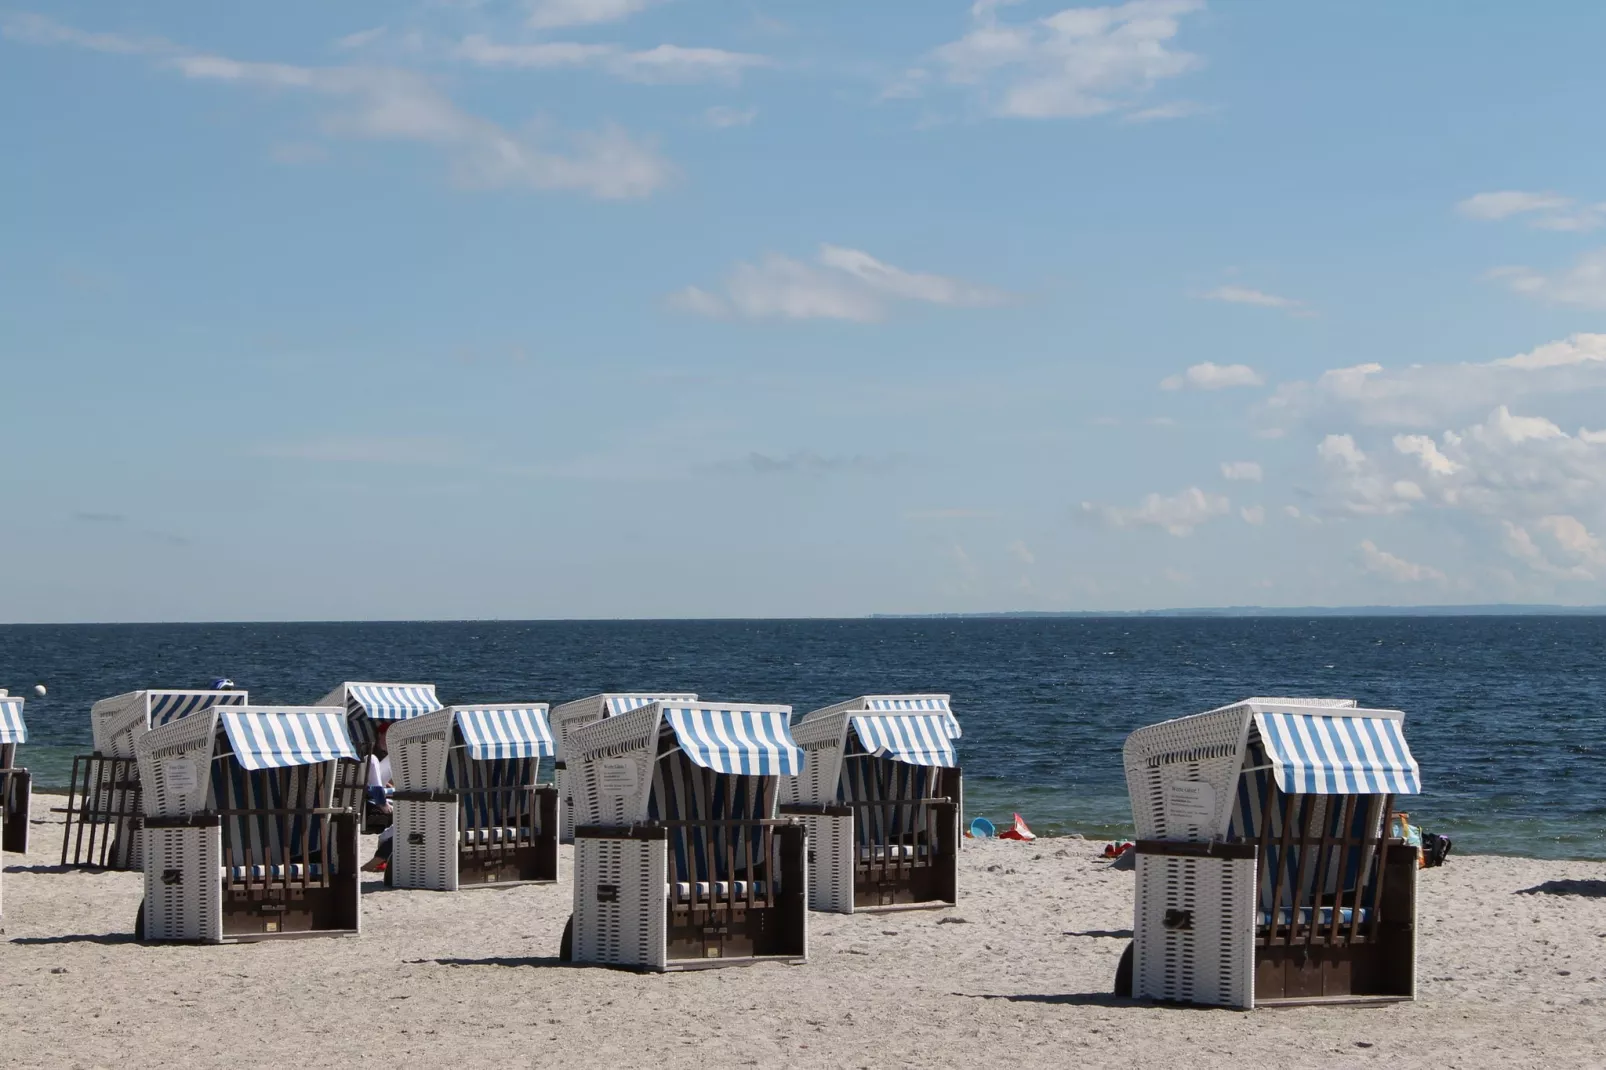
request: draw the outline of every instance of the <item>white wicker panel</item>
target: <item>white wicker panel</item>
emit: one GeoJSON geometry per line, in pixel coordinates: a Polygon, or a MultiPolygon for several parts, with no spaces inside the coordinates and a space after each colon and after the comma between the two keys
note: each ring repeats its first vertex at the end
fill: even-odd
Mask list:
{"type": "Polygon", "coordinates": [[[800,818],[807,829],[807,854],[809,905],[811,910],[844,914],[854,914],[854,819],[852,815],[840,816],[812,815],[800,818]]]}
{"type": "Polygon", "coordinates": [[[392,880],[395,887],[447,891],[457,891],[459,887],[458,802],[424,802],[398,799],[394,803],[394,832],[391,864],[392,880]]]}
{"type": "Polygon", "coordinates": [[[1197,858],[1142,854],[1137,855],[1134,934],[1134,997],[1140,998],[1252,1008],[1254,977],[1254,918],[1256,867],[1255,859],[1197,858]]]}
{"type": "Polygon", "coordinates": [[[793,727],[794,742],[804,751],[804,767],[798,778],[782,778],[781,789],[783,801],[818,805],[836,802],[846,736],[850,718],[848,713],[836,713],[822,717],[816,712],[793,727]]]}
{"type": "Polygon", "coordinates": [[[97,700],[91,707],[90,716],[93,745],[96,752],[106,756],[133,757],[132,748],[121,754],[114,748],[113,736],[120,731],[126,731],[131,720],[138,720],[142,729],[148,727],[148,705],[145,692],[136,691],[97,700]]]}
{"type": "Polygon", "coordinates": [[[1245,704],[1141,728],[1129,735],[1124,747],[1124,763],[1137,834],[1140,839],[1211,840],[1226,836],[1252,714],[1245,704]]]}
{"type": "Polygon", "coordinates": [[[569,782],[573,800],[575,826],[597,824],[615,826],[632,824],[646,819],[662,708],[655,703],[623,715],[591,723],[581,728],[571,736],[568,763],[569,782]],[[637,778],[634,792],[611,787],[604,762],[628,760],[635,762],[637,778]]]}
{"type": "Polygon", "coordinates": [[[575,853],[573,961],[664,970],[667,963],[667,842],[663,840],[587,839],[577,840],[575,853]],[[598,890],[612,888],[605,903],[598,890]]]}
{"type": "Polygon", "coordinates": [[[214,707],[159,727],[141,736],[136,746],[140,776],[142,809],[146,817],[168,817],[185,816],[204,810],[207,805],[211,760],[219,715],[214,707]],[[185,783],[193,785],[189,790],[179,791],[170,782],[170,774],[176,777],[183,773],[185,783]],[[191,763],[186,771],[180,763],[191,763]]]}
{"type": "Polygon", "coordinates": [[[393,724],[387,735],[387,748],[390,756],[393,782],[397,791],[439,791],[445,787],[447,756],[452,736],[454,713],[449,708],[393,724]]]}
{"type": "Polygon", "coordinates": [[[222,941],[221,864],[221,828],[160,828],[144,830],[145,933],[148,940],[217,943],[222,941]]]}
{"type": "MultiPolygon", "coordinates": [[[[599,695],[577,700],[550,708],[547,719],[555,737],[555,762],[567,762],[569,755],[568,740],[573,731],[586,724],[601,718],[605,698],[599,695]]],[[[576,807],[572,797],[576,777],[563,768],[555,771],[555,782],[559,798],[559,838],[562,843],[574,842],[574,815],[576,807]]]]}

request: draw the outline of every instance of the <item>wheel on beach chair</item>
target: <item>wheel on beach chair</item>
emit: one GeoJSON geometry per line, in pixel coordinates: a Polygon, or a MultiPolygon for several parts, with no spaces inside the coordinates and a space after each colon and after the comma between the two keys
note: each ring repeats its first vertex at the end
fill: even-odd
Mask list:
{"type": "Polygon", "coordinates": [[[564,929],[560,942],[559,959],[565,962],[573,962],[574,918],[571,913],[564,929]]]}
{"type": "Polygon", "coordinates": [[[1132,999],[1133,987],[1134,955],[1134,943],[1129,942],[1120,959],[1117,968],[1114,985],[1114,996],[1132,999]]]}

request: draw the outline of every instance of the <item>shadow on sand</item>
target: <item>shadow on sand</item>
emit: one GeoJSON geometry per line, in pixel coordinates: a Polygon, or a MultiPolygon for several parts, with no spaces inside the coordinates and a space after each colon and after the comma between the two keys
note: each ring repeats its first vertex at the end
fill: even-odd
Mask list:
{"type": "Polygon", "coordinates": [[[1531,895],[1536,894],[1575,896],[1587,898],[1606,898],[1606,880],[1596,879],[1562,879],[1543,882],[1533,887],[1519,890],[1513,894],[1531,895]]]}
{"type": "Polygon", "coordinates": [[[1142,1001],[1138,1001],[1106,992],[1093,993],[1041,994],[992,994],[955,992],[956,996],[988,1000],[998,1000],[1068,1006],[1091,1006],[1120,1007],[1141,1005],[1142,1001]]]}
{"type": "Polygon", "coordinates": [[[9,942],[21,945],[52,945],[76,943],[85,943],[107,945],[132,944],[138,942],[134,933],[113,933],[111,934],[74,934],[33,937],[15,937],[9,942]]]}

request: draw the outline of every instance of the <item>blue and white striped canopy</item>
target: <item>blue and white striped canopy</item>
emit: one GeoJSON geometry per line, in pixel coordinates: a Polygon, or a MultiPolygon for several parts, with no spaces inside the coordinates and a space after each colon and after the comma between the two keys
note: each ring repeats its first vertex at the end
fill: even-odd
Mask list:
{"type": "Polygon", "coordinates": [[[962,733],[958,720],[952,713],[949,700],[946,696],[934,695],[904,695],[900,696],[869,696],[864,701],[864,709],[872,711],[927,711],[940,712],[946,715],[945,728],[950,738],[956,739],[961,737],[962,733]]]}
{"type": "Polygon", "coordinates": [[[681,748],[696,764],[721,773],[766,776],[770,775],[795,776],[801,774],[804,753],[795,745],[789,730],[790,710],[787,706],[746,710],[713,708],[665,707],[664,716],[675,732],[681,748]]]}
{"type": "Polygon", "coordinates": [[[248,693],[243,691],[148,690],[147,696],[150,727],[154,728],[183,718],[195,712],[216,705],[246,705],[248,700],[248,693]]]}
{"type": "Polygon", "coordinates": [[[1346,717],[1336,710],[1330,713],[1255,711],[1255,721],[1280,789],[1286,793],[1327,794],[1416,794],[1420,792],[1420,770],[1404,739],[1400,718],[1364,714],[1346,717]]]}
{"type": "Polygon", "coordinates": [[[372,720],[394,721],[405,720],[441,709],[442,705],[437,698],[433,684],[353,683],[348,685],[348,697],[372,720]]]}
{"type": "Polygon", "coordinates": [[[345,711],[318,707],[247,707],[239,710],[219,710],[220,720],[239,764],[248,771],[313,764],[338,758],[357,759],[357,754],[346,732],[345,711]]]}
{"type": "Polygon", "coordinates": [[[875,755],[887,757],[907,764],[950,768],[956,766],[957,760],[950,727],[952,715],[944,713],[919,713],[921,714],[857,715],[851,718],[852,726],[866,750],[875,755]]]}
{"type": "Polygon", "coordinates": [[[24,699],[20,697],[0,697],[0,744],[25,743],[27,739],[27,729],[23,717],[24,699]]]}
{"type": "Polygon", "coordinates": [[[547,704],[529,704],[492,707],[453,707],[456,722],[463,736],[466,751],[471,758],[478,760],[551,756],[555,754],[555,742],[546,718],[547,704]]]}
{"type": "Polygon", "coordinates": [[[655,695],[645,694],[610,694],[603,696],[605,703],[604,717],[620,716],[655,702],[693,702],[698,697],[694,694],[680,693],[655,695]]]}

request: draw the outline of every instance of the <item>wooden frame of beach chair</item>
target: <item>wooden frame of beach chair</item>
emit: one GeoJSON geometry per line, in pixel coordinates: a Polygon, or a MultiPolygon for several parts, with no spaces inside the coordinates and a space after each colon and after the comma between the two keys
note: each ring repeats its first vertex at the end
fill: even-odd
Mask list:
{"type": "Polygon", "coordinates": [[[386,876],[394,887],[447,891],[525,882],[555,882],[558,878],[558,795],[555,786],[538,784],[539,761],[554,754],[554,740],[545,718],[546,703],[503,703],[451,707],[405,721],[389,730],[388,743],[395,785],[393,849],[386,876]]]}
{"type": "Polygon", "coordinates": [[[350,935],[360,932],[360,893],[357,818],[351,810],[331,806],[338,761],[355,756],[345,726],[346,712],[338,707],[213,707],[145,733],[137,745],[144,810],[144,898],[139,933],[151,941],[238,942],[311,935],[350,935]]]}
{"type": "Polygon", "coordinates": [[[141,821],[140,789],[135,749],[136,741],[151,729],[216,705],[245,705],[250,699],[244,690],[180,689],[143,689],[102,699],[92,705],[90,715],[94,753],[75,756],[66,806],[54,810],[65,815],[61,861],[62,866],[132,870],[142,869],[139,832],[141,821]]]}
{"type": "Polygon", "coordinates": [[[573,732],[587,724],[635,710],[656,701],[695,702],[698,696],[693,693],[669,692],[627,692],[597,694],[558,705],[548,710],[548,721],[554,737],[556,752],[554,757],[555,777],[560,806],[559,839],[561,843],[574,843],[575,811],[571,779],[567,771],[569,739],[573,732]]]}
{"type": "MultiPolygon", "coordinates": [[[[28,847],[31,811],[31,778],[28,770],[16,765],[17,746],[27,741],[27,729],[23,714],[25,699],[0,691],[0,852],[26,853],[28,847]]],[[[0,932],[4,932],[3,891],[3,877],[0,877],[0,932]]]]}
{"type": "Polygon", "coordinates": [[[1360,708],[1348,699],[1254,698],[1212,711],[1139,729],[1125,742],[1125,768],[1137,830],[1132,995],[1143,998],[1236,1006],[1322,1002],[1383,1002],[1415,999],[1416,925],[1416,849],[1388,836],[1394,797],[1420,791],[1420,773],[1403,736],[1403,713],[1360,708]]]}
{"type": "Polygon", "coordinates": [[[947,694],[863,696],[809,713],[792,729],[805,758],[802,775],[783,781],[781,813],[799,817],[809,828],[811,847],[810,909],[830,912],[951,906],[957,899],[957,862],[962,780],[953,743],[961,734],[947,694]]]}
{"type": "Polygon", "coordinates": [[[779,779],[799,773],[803,758],[787,731],[791,707],[700,702],[656,703],[579,728],[571,737],[570,769],[577,799],[572,960],[662,972],[767,961],[805,962],[808,954],[807,831],[797,820],[776,817],[779,779]]]}
{"type": "Polygon", "coordinates": [[[338,685],[316,703],[318,707],[338,706],[348,711],[348,734],[358,757],[338,767],[334,806],[351,809],[360,815],[362,831],[375,835],[392,824],[392,815],[366,805],[367,760],[373,752],[377,736],[376,721],[399,722],[442,709],[433,684],[347,682],[338,685]]]}

